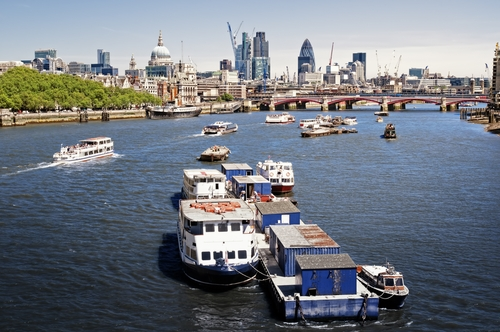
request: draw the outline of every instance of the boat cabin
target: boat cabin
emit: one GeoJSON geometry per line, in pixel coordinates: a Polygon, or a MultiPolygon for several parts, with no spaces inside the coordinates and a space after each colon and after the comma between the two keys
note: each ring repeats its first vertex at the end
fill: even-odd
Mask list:
{"type": "Polygon", "coordinates": [[[227,193],[225,185],[226,176],[219,171],[212,169],[184,169],[183,188],[183,197],[189,199],[198,199],[227,198],[227,193]]]}

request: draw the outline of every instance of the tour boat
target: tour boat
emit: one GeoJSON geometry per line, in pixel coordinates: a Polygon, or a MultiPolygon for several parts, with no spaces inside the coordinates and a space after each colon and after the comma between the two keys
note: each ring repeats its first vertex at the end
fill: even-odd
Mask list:
{"type": "Polygon", "coordinates": [[[197,117],[201,113],[202,109],[201,107],[191,106],[181,106],[168,105],[164,106],[159,106],[151,108],[151,107],[147,108],[146,112],[149,119],[159,119],[180,118],[184,118],[197,117]]]}
{"type": "Polygon", "coordinates": [[[223,146],[215,145],[207,149],[202,152],[199,158],[200,161],[212,161],[210,162],[218,161],[222,161],[226,160],[231,152],[226,146],[223,146]]]}
{"type": "Polygon", "coordinates": [[[86,161],[113,155],[114,149],[114,144],[110,137],[95,137],[81,140],[76,145],[64,146],[62,144],[59,152],[54,153],[53,157],[53,161],[57,163],[65,163],[86,161]]]}
{"type": "Polygon", "coordinates": [[[232,199],[206,200],[181,200],[179,206],[179,220],[177,224],[178,245],[183,269],[185,275],[200,286],[210,288],[226,288],[238,286],[247,283],[255,278],[259,261],[255,228],[254,211],[243,199],[230,198],[232,199]]]}
{"type": "Polygon", "coordinates": [[[218,121],[214,123],[206,126],[202,129],[202,134],[209,135],[220,135],[235,132],[238,130],[238,125],[230,122],[218,121]]]}
{"type": "Polygon", "coordinates": [[[292,164],[291,162],[282,162],[280,161],[276,162],[272,160],[266,160],[263,162],[259,162],[256,166],[256,174],[262,176],[270,182],[271,182],[271,187],[272,193],[277,194],[282,194],[287,193],[292,191],[294,186],[294,174],[292,164]]]}
{"type": "Polygon", "coordinates": [[[387,262],[386,264],[381,266],[375,265],[357,265],[357,279],[368,289],[379,296],[379,308],[398,309],[402,308],[409,293],[409,290],[404,283],[403,275],[395,270],[393,266],[387,262]]]}
{"type": "Polygon", "coordinates": [[[226,198],[228,197],[226,189],[226,175],[219,171],[214,169],[185,169],[183,177],[182,198],[187,199],[215,199],[226,198]]]}
{"type": "Polygon", "coordinates": [[[265,122],[269,124],[287,124],[295,122],[295,117],[291,115],[287,112],[283,112],[280,114],[271,114],[266,116],[266,120],[265,122]]]}
{"type": "Polygon", "coordinates": [[[317,125],[323,127],[332,127],[336,125],[333,121],[332,117],[329,115],[323,116],[325,115],[318,114],[313,120],[312,118],[308,119],[301,119],[299,123],[299,128],[304,129],[308,129],[312,128],[317,125]]]}
{"type": "Polygon", "coordinates": [[[395,128],[394,124],[390,123],[388,123],[385,128],[384,131],[383,137],[387,139],[394,139],[397,137],[396,134],[395,128]]]}

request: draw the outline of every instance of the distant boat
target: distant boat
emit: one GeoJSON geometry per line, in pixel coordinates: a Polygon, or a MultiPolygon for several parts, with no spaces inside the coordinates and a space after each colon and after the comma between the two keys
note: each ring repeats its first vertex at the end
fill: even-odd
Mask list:
{"type": "Polygon", "coordinates": [[[395,125],[391,123],[390,123],[388,124],[387,124],[384,130],[384,132],[383,137],[387,139],[394,139],[397,137],[396,134],[395,125]]]}
{"type": "Polygon", "coordinates": [[[231,152],[226,146],[223,146],[215,145],[211,147],[202,152],[199,158],[200,161],[210,161],[212,162],[217,161],[222,161],[226,160],[231,152]]]}
{"type": "Polygon", "coordinates": [[[57,163],[66,163],[86,161],[113,155],[114,151],[114,144],[110,137],[96,137],[80,140],[78,144],[67,146],[61,145],[60,151],[55,153],[53,156],[53,161],[57,163]]]}
{"type": "Polygon", "coordinates": [[[346,125],[353,125],[357,124],[357,118],[354,116],[346,116],[343,120],[343,124],[346,125]]]}
{"type": "Polygon", "coordinates": [[[206,126],[202,129],[202,134],[207,135],[220,135],[235,132],[238,130],[238,125],[230,122],[218,121],[214,123],[206,126]]]}
{"type": "Polygon", "coordinates": [[[383,122],[383,118],[380,116],[378,116],[376,120],[376,122],[383,122]]]}
{"type": "Polygon", "coordinates": [[[191,106],[186,106],[182,107],[170,105],[166,106],[147,107],[146,114],[149,119],[163,119],[178,118],[182,118],[197,117],[202,111],[201,107],[191,106]]]}
{"type": "Polygon", "coordinates": [[[387,111],[378,111],[373,113],[375,114],[373,115],[382,116],[389,116],[389,112],[387,111]]]}
{"type": "Polygon", "coordinates": [[[295,117],[291,115],[287,112],[283,112],[280,114],[271,114],[266,116],[266,120],[265,122],[269,124],[287,124],[295,122],[295,117]]]}

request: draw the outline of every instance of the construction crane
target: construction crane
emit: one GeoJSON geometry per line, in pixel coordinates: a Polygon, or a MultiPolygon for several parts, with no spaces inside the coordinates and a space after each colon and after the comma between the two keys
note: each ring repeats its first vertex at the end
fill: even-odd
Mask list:
{"type": "Polygon", "coordinates": [[[332,42],[331,52],[329,61],[329,65],[330,67],[332,63],[332,59],[334,47],[334,42],[332,42]]]}
{"type": "Polygon", "coordinates": [[[401,54],[395,67],[394,77],[395,75],[396,79],[398,77],[398,73],[401,60],[402,56],[401,54]]]}
{"type": "Polygon", "coordinates": [[[228,31],[230,35],[230,39],[234,55],[235,63],[237,59],[237,46],[236,37],[240,29],[243,22],[242,20],[237,30],[233,35],[231,27],[228,21],[227,23],[228,27],[229,31],[228,31]]]}
{"type": "Polygon", "coordinates": [[[377,69],[377,77],[379,77],[380,79],[381,73],[381,67],[379,63],[378,54],[376,49],[376,53],[377,69]]]}

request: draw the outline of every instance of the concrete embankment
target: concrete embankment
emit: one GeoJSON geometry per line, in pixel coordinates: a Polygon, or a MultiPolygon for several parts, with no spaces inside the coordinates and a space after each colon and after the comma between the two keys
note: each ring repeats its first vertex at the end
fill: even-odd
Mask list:
{"type": "Polygon", "coordinates": [[[64,122],[77,122],[100,121],[106,121],[120,119],[125,119],[146,118],[145,109],[139,109],[135,110],[118,110],[98,111],[60,112],[38,113],[15,113],[3,111],[0,118],[0,127],[21,126],[29,124],[38,124],[64,122]]]}

